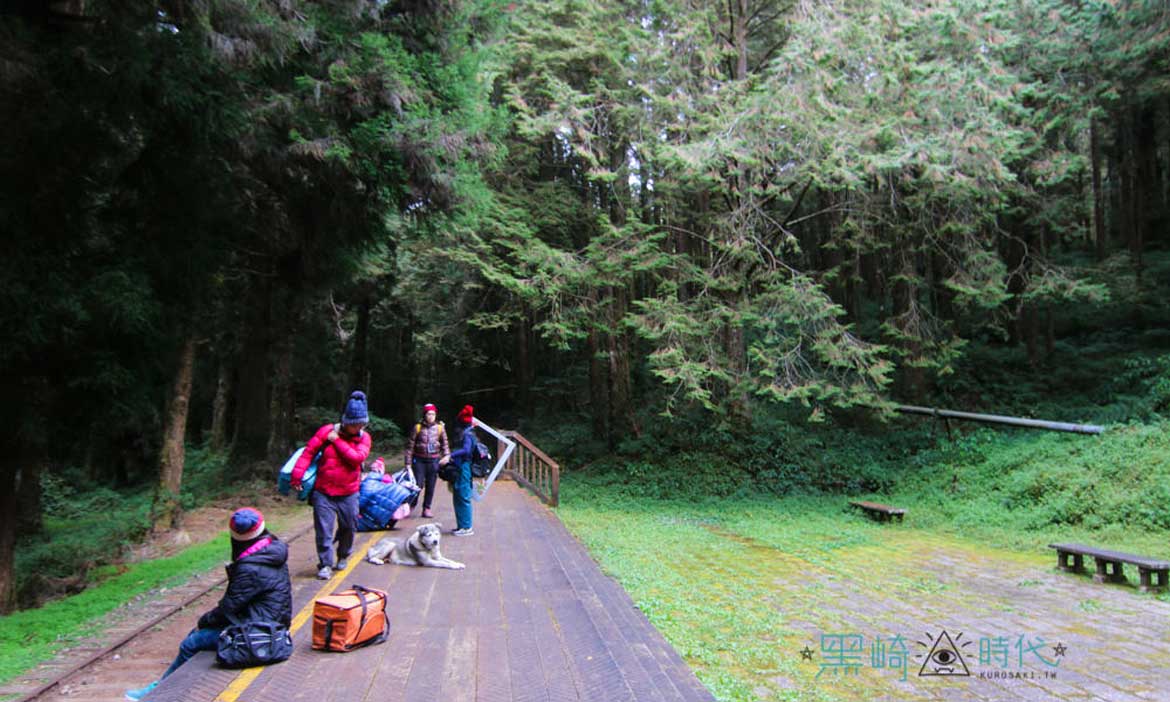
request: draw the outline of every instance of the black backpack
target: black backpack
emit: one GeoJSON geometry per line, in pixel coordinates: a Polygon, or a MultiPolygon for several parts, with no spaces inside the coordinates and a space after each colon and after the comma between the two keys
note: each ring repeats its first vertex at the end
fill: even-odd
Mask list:
{"type": "Polygon", "coordinates": [[[486,444],[477,440],[472,456],[471,467],[471,474],[473,478],[483,478],[488,476],[494,468],[494,459],[490,450],[486,444]]]}

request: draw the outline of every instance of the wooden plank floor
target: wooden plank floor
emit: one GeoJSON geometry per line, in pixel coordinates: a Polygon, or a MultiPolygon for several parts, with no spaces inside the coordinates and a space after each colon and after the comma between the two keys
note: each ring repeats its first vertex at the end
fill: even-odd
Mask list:
{"type": "MultiPolygon", "coordinates": [[[[632,603],[625,591],[602,571],[548,508],[512,482],[497,482],[484,502],[476,504],[474,537],[451,537],[454,520],[448,492],[440,486],[436,499],[436,520],[409,519],[389,535],[402,539],[427,520],[444,524],[443,555],[468,564],[464,571],[373,565],[362,561],[327,584],[315,579],[312,539],[295,543],[290,559],[294,588],[294,615],[309,611],[313,598],[354,583],[389,591],[392,632],[387,643],[342,654],[311,650],[311,618],[294,633],[295,652],[290,661],[251,673],[218,669],[209,653],[194,658],[156,689],[151,701],[341,702],[437,699],[446,702],[510,702],[578,700],[637,701],[714,700],[686,664],[632,603]]],[[[385,534],[360,534],[355,550],[367,546],[385,534]]]]}

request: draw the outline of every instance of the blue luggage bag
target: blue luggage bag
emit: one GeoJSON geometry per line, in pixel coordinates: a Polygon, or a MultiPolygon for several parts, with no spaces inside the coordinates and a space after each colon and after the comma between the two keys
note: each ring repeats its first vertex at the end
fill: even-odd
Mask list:
{"type": "Polygon", "coordinates": [[[394,475],[392,481],[384,483],[382,474],[372,473],[366,476],[361,483],[359,498],[359,517],[357,525],[357,531],[372,531],[392,528],[395,523],[391,516],[405,502],[410,502],[412,506],[416,504],[420,488],[410,481],[406,471],[401,471],[394,475]]]}
{"type": "MultiPolygon", "coordinates": [[[[282,495],[289,495],[291,491],[291,474],[305,447],[301,447],[291,455],[279,472],[278,479],[278,492],[282,495]]],[[[302,476],[301,489],[296,496],[299,500],[306,500],[314,487],[318,464],[323,452],[318,452],[302,476]]]]}

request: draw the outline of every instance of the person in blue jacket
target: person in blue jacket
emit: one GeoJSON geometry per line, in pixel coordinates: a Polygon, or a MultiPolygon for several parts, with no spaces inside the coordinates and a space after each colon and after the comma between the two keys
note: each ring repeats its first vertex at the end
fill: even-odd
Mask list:
{"type": "Polygon", "coordinates": [[[452,485],[454,509],[456,517],[457,527],[451,534],[458,536],[469,536],[474,534],[473,525],[471,465],[476,445],[474,410],[471,405],[465,405],[458,414],[458,423],[462,433],[457,443],[459,447],[440,460],[440,465],[445,465],[449,462],[454,462],[459,469],[458,474],[452,485]]]}
{"type": "Polygon", "coordinates": [[[288,546],[267,530],[262,513],[257,508],[245,507],[235,511],[229,521],[233,561],[227,566],[228,585],[225,593],[216,607],[200,616],[196,626],[181,643],[178,654],[161,678],[142,688],[125,692],[126,699],[136,701],[145,698],[167,677],[198,652],[204,650],[216,650],[220,632],[230,624],[229,614],[241,623],[253,621],[273,622],[289,627],[292,616],[292,588],[287,564],[288,546]]]}

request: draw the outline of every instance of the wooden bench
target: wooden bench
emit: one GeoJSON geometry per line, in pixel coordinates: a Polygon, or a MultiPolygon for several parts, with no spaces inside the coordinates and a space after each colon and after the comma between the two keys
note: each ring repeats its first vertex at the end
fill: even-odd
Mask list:
{"type": "Polygon", "coordinates": [[[869,515],[881,521],[885,521],[895,517],[901,522],[906,511],[905,509],[879,503],[864,501],[851,501],[849,504],[863,510],[869,515]]]}
{"type": "Polygon", "coordinates": [[[1140,583],[1139,588],[1140,592],[1156,592],[1167,587],[1170,562],[1158,560],[1137,555],[1095,548],[1079,544],[1049,544],[1058,552],[1058,568],[1063,571],[1077,573],[1084,572],[1084,556],[1094,557],[1096,564],[1096,572],[1093,577],[1095,582],[1126,583],[1127,579],[1123,571],[1123,564],[1128,563],[1138,567],[1140,583]]]}

